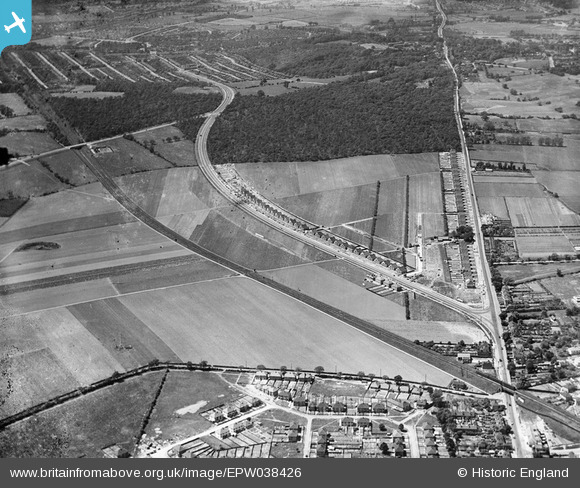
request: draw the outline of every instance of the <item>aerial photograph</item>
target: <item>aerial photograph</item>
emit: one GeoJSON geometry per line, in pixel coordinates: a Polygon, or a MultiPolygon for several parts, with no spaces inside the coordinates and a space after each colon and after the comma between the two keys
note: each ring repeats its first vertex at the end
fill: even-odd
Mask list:
{"type": "Polygon", "coordinates": [[[1,41],[7,41],[0,57],[0,458],[206,458],[241,459],[318,458],[580,458],[580,0],[32,0],[32,18],[13,1],[0,8],[1,41]],[[21,45],[9,45],[12,36],[32,36],[21,45]]]}

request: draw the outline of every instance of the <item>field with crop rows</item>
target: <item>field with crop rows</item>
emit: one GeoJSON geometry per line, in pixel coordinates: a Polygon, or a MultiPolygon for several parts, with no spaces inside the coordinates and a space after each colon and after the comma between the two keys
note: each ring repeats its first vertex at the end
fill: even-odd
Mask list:
{"type": "Polygon", "coordinates": [[[538,198],[516,197],[506,197],[505,201],[514,227],[539,227],[562,226],[576,226],[580,225],[580,216],[574,213],[562,204],[559,200],[552,197],[538,198]]]}
{"type": "Polygon", "coordinates": [[[549,190],[558,194],[560,200],[572,210],[580,214],[580,172],[576,171],[534,171],[535,178],[549,190]]]}
{"type": "Polygon", "coordinates": [[[471,154],[472,159],[498,161],[524,162],[531,169],[558,171],[574,170],[577,169],[577,162],[580,155],[580,141],[569,138],[565,138],[565,147],[529,146],[514,146],[489,144],[483,145],[474,145],[474,149],[471,154]]]}
{"type": "Polygon", "coordinates": [[[440,174],[437,172],[411,176],[409,180],[409,243],[416,242],[416,236],[418,232],[419,225],[422,225],[422,233],[424,238],[429,238],[435,236],[443,236],[445,233],[441,184],[440,174]]]}
{"type": "Polygon", "coordinates": [[[371,184],[411,174],[417,174],[439,171],[438,153],[421,153],[423,154],[365,156],[325,161],[309,162],[263,163],[252,163],[236,165],[236,169],[242,177],[254,185],[259,192],[270,198],[279,198],[301,194],[371,184]]]}

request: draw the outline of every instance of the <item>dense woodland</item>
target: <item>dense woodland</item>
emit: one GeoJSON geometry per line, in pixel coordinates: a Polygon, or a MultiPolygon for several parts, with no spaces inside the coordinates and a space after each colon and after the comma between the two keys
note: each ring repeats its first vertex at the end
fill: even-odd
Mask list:
{"type": "MultiPolygon", "coordinates": [[[[246,96],[236,98],[213,126],[209,140],[209,153],[214,163],[240,163],[256,161],[320,160],[383,153],[411,153],[447,150],[460,147],[453,111],[453,82],[449,71],[435,63],[423,69],[401,69],[399,73],[369,82],[357,79],[342,83],[336,83],[275,97],[246,96]],[[423,88],[418,87],[418,81],[428,76],[429,80],[423,88]]],[[[195,134],[187,132],[187,136],[193,138],[195,134]]]]}
{"type": "Polygon", "coordinates": [[[54,109],[81,133],[86,140],[94,140],[121,134],[168,122],[178,120],[190,130],[201,125],[201,120],[196,116],[214,110],[221,100],[220,94],[185,94],[173,93],[178,84],[156,83],[109,82],[103,82],[97,86],[97,91],[124,91],[123,97],[111,97],[100,99],[79,99],[60,97],[51,97],[50,102],[54,109]]]}
{"type": "Polygon", "coordinates": [[[382,72],[398,66],[408,66],[432,56],[440,50],[435,27],[410,21],[391,21],[370,26],[381,30],[380,34],[376,32],[358,32],[348,33],[335,30],[327,30],[316,33],[307,38],[294,38],[290,36],[262,39],[263,33],[248,33],[245,39],[239,42],[242,47],[231,46],[231,49],[255,63],[291,75],[318,77],[323,78],[378,70],[382,72]],[[362,44],[377,44],[379,48],[371,49],[362,46],[362,44]]]}

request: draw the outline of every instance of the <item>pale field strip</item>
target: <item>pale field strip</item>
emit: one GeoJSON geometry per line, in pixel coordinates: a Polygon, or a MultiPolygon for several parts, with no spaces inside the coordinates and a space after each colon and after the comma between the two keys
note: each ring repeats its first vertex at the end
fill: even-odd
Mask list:
{"type": "Polygon", "coordinates": [[[124,371],[123,367],[89,331],[85,329],[67,309],[62,309],[46,311],[37,317],[33,316],[32,321],[35,334],[59,359],[81,384],[89,384],[99,380],[111,374],[115,371],[124,371]]]}
{"type": "Polygon", "coordinates": [[[406,378],[418,381],[428,380],[437,384],[448,384],[452,376],[345,324],[315,309],[262,285],[242,277],[204,283],[200,286],[193,284],[165,291],[156,291],[120,297],[119,301],[141,320],[183,360],[198,360],[201,356],[211,363],[280,365],[286,364],[310,369],[320,364],[331,370],[334,366],[344,371],[363,371],[394,375],[402,371],[406,378]]]}
{"type": "Polygon", "coordinates": [[[393,319],[405,320],[405,310],[403,306],[382,298],[375,294],[369,292],[364,288],[356,284],[349,282],[338,276],[313,264],[309,266],[295,267],[288,267],[271,271],[264,274],[280,283],[302,292],[332,306],[339,308],[351,314],[367,320],[387,316],[393,319]]]}
{"type": "Polygon", "coordinates": [[[73,58],[65,52],[61,51],[60,50],[59,54],[71,63],[78,67],[82,71],[87,75],[92,78],[96,80],[98,80],[98,78],[91,73],[89,71],[73,58]]]}
{"type": "Polygon", "coordinates": [[[313,162],[293,162],[259,163],[235,165],[236,171],[261,193],[270,198],[279,198],[317,192],[370,184],[400,178],[408,174],[418,174],[439,171],[438,153],[424,153],[405,155],[381,155],[365,156],[313,162]]]}
{"type": "Polygon", "coordinates": [[[223,73],[222,72],[214,68],[200,58],[197,58],[192,55],[187,56],[193,61],[214,72],[218,74],[212,76],[214,76],[221,81],[226,81],[218,75],[223,73]]]}
{"type": "Polygon", "coordinates": [[[108,79],[113,80],[114,78],[110,75],[104,71],[100,68],[95,68],[95,70],[102,74],[105,79],[108,79]]]}
{"type": "MultiPolygon", "coordinates": [[[[221,56],[227,60],[232,64],[239,67],[257,74],[260,76],[264,74],[263,73],[249,66],[245,66],[240,64],[230,57],[222,54],[221,56]]],[[[255,75],[248,74],[248,76],[253,76],[255,80],[256,79],[260,79],[255,75]]]]}
{"type": "Polygon", "coordinates": [[[167,259],[189,255],[191,253],[181,248],[160,253],[158,249],[152,249],[147,246],[136,246],[133,252],[128,256],[110,256],[110,252],[94,253],[92,260],[85,259],[86,264],[77,264],[69,262],[65,260],[51,260],[50,263],[54,263],[54,269],[47,263],[41,266],[28,265],[24,271],[21,266],[14,266],[12,271],[10,267],[2,266],[2,274],[7,274],[13,271],[17,271],[17,274],[12,273],[11,277],[0,278],[0,285],[6,285],[26,282],[39,279],[56,277],[76,273],[90,272],[98,270],[108,269],[115,266],[119,266],[131,264],[144,263],[161,259],[167,259]],[[98,255],[103,253],[103,257],[98,255]]]}
{"type": "Polygon", "coordinates": [[[240,75],[244,76],[243,74],[232,68],[224,65],[223,63],[217,62],[215,64],[224,70],[226,74],[239,81],[241,81],[245,78],[241,78],[236,75],[240,75]]]}
{"type": "Polygon", "coordinates": [[[43,82],[38,77],[22,60],[16,53],[12,52],[11,53],[12,57],[28,72],[39,85],[45,89],[48,89],[48,86],[43,82]]]}
{"type": "Polygon", "coordinates": [[[71,219],[117,212],[121,211],[122,207],[104,189],[100,183],[93,183],[84,186],[82,191],[67,190],[43,197],[30,199],[18,212],[16,219],[12,219],[7,225],[2,228],[3,232],[71,219]]]}
{"type": "Polygon", "coordinates": [[[155,72],[148,66],[144,63],[140,62],[135,59],[128,56],[125,56],[126,59],[140,68],[144,70],[156,78],[163,80],[167,82],[170,82],[170,80],[160,75],[155,72]]]}
{"type": "Polygon", "coordinates": [[[78,283],[59,285],[55,287],[42,288],[4,296],[0,294],[0,318],[15,317],[43,311],[60,309],[66,307],[88,303],[100,300],[156,291],[176,289],[181,287],[209,282],[225,280],[238,277],[227,275],[201,280],[193,279],[185,283],[179,283],[126,292],[121,292],[111,278],[103,278],[87,281],[79,285],[78,283]]]}
{"type": "Polygon", "coordinates": [[[194,172],[194,168],[178,168],[169,170],[165,179],[161,198],[154,214],[158,217],[189,213],[199,210],[204,210],[209,207],[195,195],[190,187],[190,179],[194,172]]]}
{"type": "Polygon", "coordinates": [[[61,71],[44,56],[39,52],[36,52],[37,57],[41,59],[44,63],[48,65],[51,70],[58,76],[62,78],[66,81],[70,81],[61,71]]]}
{"type": "Polygon", "coordinates": [[[181,214],[161,217],[157,217],[159,221],[182,236],[189,238],[198,226],[203,224],[211,211],[211,209],[200,210],[200,211],[187,214],[181,214]]]}
{"type": "Polygon", "coordinates": [[[105,61],[97,56],[93,53],[89,51],[89,55],[109,69],[117,74],[123,78],[133,83],[136,81],[113,67],[105,61]]]}
{"type": "Polygon", "coordinates": [[[564,226],[576,226],[580,225],[580,217],[570,210],[563,204],[554,198],[505,197],[506,204],[514,227],[541,227],[564,226]]]}

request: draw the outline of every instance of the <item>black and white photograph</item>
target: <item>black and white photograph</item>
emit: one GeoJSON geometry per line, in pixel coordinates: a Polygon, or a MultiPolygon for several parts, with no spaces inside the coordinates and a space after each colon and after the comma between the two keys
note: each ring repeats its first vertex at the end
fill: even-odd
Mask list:
{"type": "Polygon", "coordinates": [[[254,462],[264,467],[286,459],[286,478],[300,478],[300,466],[319,464],[318,458],[373,460],[385,469],[412,459],[454,465],[448,476],[469,483],[482,478],[526,478],[558,484],[575,473],[562,462],[580,456],[580,6],[579,0],[10,0],[0,6],[0,356],[0,458],[100,458],[170,459],[180,466],[186,462],[254,462]],[[529,459],[539,472],[457,470],[467,458],[481,462],[529,459]]]}

